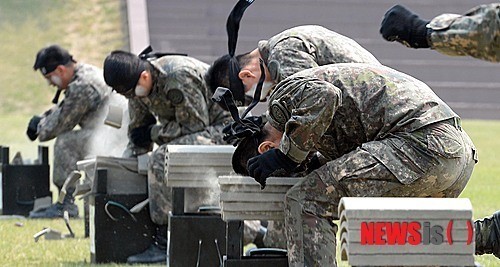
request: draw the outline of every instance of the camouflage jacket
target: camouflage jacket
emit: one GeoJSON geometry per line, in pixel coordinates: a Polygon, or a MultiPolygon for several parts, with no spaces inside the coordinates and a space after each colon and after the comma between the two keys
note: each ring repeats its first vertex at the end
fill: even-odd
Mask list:
{"type": "Polygon", "coordinates": [[[106,85],[103,77],[102,70],[94,66],[81,63],[75,64],[75,73],[72,80],[64,92],[64,99],[51,109],[44,113],[38,127],[39,141],[46,141],[54,138],[61,134],[72,130],[75,126],[79,125],[83,129],[87,129],[94,128],[103,123],[109,96],[111,92],[111,88],[106,85]]]}
{"type": "Polygon", "coordinates": [[[369,142],[382,139],[397,132],[410,132],[432,123],[458,117],[428,86],[413,77],[384,66],[354,63],[328,65],[305,70],[287,78],[277,85],[277,89],[270,96],[267,116],[272,126],[284,132],[280,145],[280,150],[296,162],[302,162],[310,151],[317,151],[330,160],[337,158],[369,142]]]}
{"type": "MultiPolygon", "coordinates": [[[[154,67],[153,74],[153,87],[149,96],[129,99],[129,111],[130,117],[129,132],[135,128],[151,124],[155,117],[159,123],[152,127],[151,135],[152,141],[160,145],[167,143],[176,138],[201,131],[212,125],[220,125],[230,120],[230,114],[212,101],[211,96],[204,79],[204,75],[209,66],[202,62],[191,57],[179,56],[166,56],[150,61],[154,67]]],[[[151,147],[139,148],[130,143],[128,147],[137,154],[146,153],[151,147]]]]}
{"type": "Polygon", "coordinates": [[[258,43],[258,49],[263,59],[271,74],[272,78],[276,83],[295,73],[309,68],[336,63],[361,63],[380,64],[376,58],[369,52],[352,39],[332,31],[320,26],[312,25],[305,25],[292,28],[284,31],[274,36],[268,40],[263,40],[258,43]]]}
{"type": "Polygon", "coordinates": [[[495,62],[500,62],[500,3],[494,3],[490,4],[477,6],[463,15],[449,14],[443,14],[433,19],[428,25],[433,31],[430,37],[430,43],[432,48],[442,53],[450,55],[461,56],[467,55],[484,60],[495,62]]]}

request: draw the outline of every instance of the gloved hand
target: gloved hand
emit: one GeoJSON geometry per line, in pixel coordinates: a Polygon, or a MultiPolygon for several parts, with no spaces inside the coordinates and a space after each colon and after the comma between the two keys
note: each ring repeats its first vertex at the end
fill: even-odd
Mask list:
{"type": "Polygon", "coordinates": [[[247,163],[247,168],[250,176],[254,178],[261,186],[262,189],[266,186],[266,179],[276,172],[281,171],[292,172],[299,164],[292,160],[278,149],[271,149],[260,155],[250,158],[247,163]]]}
{"type": "Polygon", "coordinates": [[[426,27],[429,21],[422,20],[419,16],[404,7],[400,5],[396,5],[387,11],[381,24],[380,32],[386,41],[397,41],[407,46],[414,48],[429,48],[428,37],[432,30],[426,27]]]}
{"type": "Polygon", "coordinates": [[[135,145],[139,147],[145,147],[150,145],[152,141],[151,137],[151,133],[152,127],[155,125],[145,125],[147,126],[142,126],[137,128],[131,129],[129,137],[130,137],[130,141],[135,145]]]}
{"type": "Polygon", "coordinates": [[[225,126],[222,131],[224,135],[223,140],[232,145],[236,147],[243,138],[251,136],[256,133],[260,131],[263,125],[263,121],[261,116],[250,116],[245,118],[238,121],[233,122],[225,126]]]}
{"type": "Polygon", "coordinates": [[[36,140],[38,136],[37,132],[38,128],[38,125],[42,117],[34,115],[29,122],[27,129],[27,132],[26,132],[30,140],[32,141],[36,140]]]}

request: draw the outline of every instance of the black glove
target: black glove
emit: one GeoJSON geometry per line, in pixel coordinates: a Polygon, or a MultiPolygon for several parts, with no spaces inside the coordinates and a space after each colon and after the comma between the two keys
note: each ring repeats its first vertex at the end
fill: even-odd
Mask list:
{"type": "Polygon", "coordinates": [[[263,125],[263,121],[261,116],[252,116],[244,118],[239,121],[233,122],[225,126],[222,131],[224,135],[223,140],[232,145],[237,146],[240,141],[246,137],[251,136],[260,131],[263,125]]]}
{"type": "Polygon", "coordinates": [[[155,125],[145,125],[147,126],[142,126],[131,130],[129,135],[130,137],[130,141],[135,145],[139,147],[146,147],[150,145],[152,141],[151,137],[151,133],[152,127],[155,125]]]}
{"type": "Polygon", "coordinates": [[[266,184],[266,179],[272,175],[280,171],[291,172],[299,165],[292,160],[278,149],[271,149],[262,154],[249,159],[247,164],[247,168],[250,176],[254,178],[261,186],[262,190],[266,184]]]}
{"type": "Polygon", "coordinates": [[[396,5],[387,11],[381,24],[380,32],[386,41],[397,41],[407,46],[414,48],[429,48],[428,37],[432,31],[425,26],[430,22],[421,19],[415,14],[401,5],[396,5]]]}
{"type": "Polygon", "coordinates": [[[31,141],[33,141],[37,139],[38,135],[37,133],[38,125],[41,119],[41,117],[34,115],[29,122],[26,133],[31,141]]]}

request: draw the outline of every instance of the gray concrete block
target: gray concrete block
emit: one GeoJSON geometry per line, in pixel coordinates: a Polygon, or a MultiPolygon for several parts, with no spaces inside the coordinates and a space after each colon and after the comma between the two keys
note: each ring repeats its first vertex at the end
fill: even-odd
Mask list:
{"type": "Polygon", "coordinates": [[[262,190],[260,184],[250,177],[238,176],[219,176],[218,180],[221,193],[220,199],[221,203],[222,216],[224,220],[284,220],[284,201],[286,192],[301,179],[300,178],[282,177],[271,177],[266,180],[266,187],[262,190]]]}
{"type": "MultiPolygon", "coordinates": [[[[339,229],[341,253],[341,260],[348,260],[350,265],[357,266],[411,266],[420,265],[463,266],[472,266],[475,246],[472,229],[472,207],[468,199],[415,198],[342,198],[339,205],[339,229]],[[389,232],[393,224],[397,222],[419,222],[418,232],[422,240],[419,245],[403,244],[387,244],[381,245],[361,243],[361,224],[374,222],[382,226],[377,230],[381,235],[374,238],[383,242],[389,241],[389,232]],[[437,245],[424,241],[424,235],[429,235],[432,227],[439,232],[432,233],[442,239],[442,243],[437,245]],[[451,242],[447,240],[451,234],[451,242]]],[[[407,239],[408,233],[404,232],[407,239]]]]}
{"type": "Polygon", "coordinates": [[[214,184],[211,182],[207,180],[185,180],[187,181],[179,180],[175,180],[167,182],[167,186],[174,188],[213,188],[214,184]]]}
{"type": "Polygon", "coordinates": [[[411,218],[418,219],[463,219],[472,218],[472,206],[469,199],[461,198],[372,198],[342,198],[339,205],[339,215],[345,209],[347,218],[372,219],[382,219],[386,218],[395,219],[407,219],[411,218]]]}
{"type": "MultiPolygon", "coordinates": [[[[416,219],[412,218],[406,219],[395,219],[387,218],[392,222],[417,222],[421,223],[428,222],[433,225],[437,225],[443,228],[448,228],[446,227],[450,224],[450,220],[446,220],[440,219],[441,220],[431,219],[416,219]]],[[[381,222],[377,219],[370,219],[348,218],[350,219],[341,221],[342,225],[343,225],[351,231],[359,231],[361,228],[361,223],[366,222],[381,222]]],[[[468,221],[471,223],[468,219],[452,219],[451,224],[453,231],[457,231],[461,230],[466,231],[468,230],[468,221]]]]}
{"type": "MultiPolygon", "coordinates": [[[[136,158],[128,158],[106,157],[98,156],[94,158],[80,161],[77,164],[78,169],[84,171],[87,177],[93,185],[96,170],[102,168],[107,170],[107,192],[110,194],[142,194],[147,192],[147,176],[138,173],[138,162],[136,158]]],[[[92,187],[94,191],[94,185],[92,187]]]]}
{"type": "Polygon", "coordinates": [[[221,201],[242,202],[256,202],[254,201],[263,202],[270,202],[272,201],[277,202],[279,201],[284,202],[284,194],[266,193],[259,193],[261,194],[251,193],[229,192],[221,192],[221,201]]]}
{"type": "Polygon", "coordinates": [[[208,145],[168,145],[166,163],[168,167],[169,165],[176,166],[231,166],[231,160],[235,147],[228,145],[216,145],[212,146],[208,145]]]}
{"type": "Polygon", "coordinates": [[[248,212],[265,211],[263,212],[272,211],[283,212],[284,207],[284,203],[282,202],[230,202],[224,201],[221,205],[224,212],[232,211],[237,212],[248,212]]]}
{"type": "Polygon", "coordinates": [[[173,173],[181,174],[184,173],[200,174],[207,173],[219,173],[219,175],[227,175],[233,172],[232,166],[207,166],[192,164],[194,165],[188,166],[183,166],[167,165],[166,170],[166,174],[173,173]]]}
{"type": "Polygon", "coordinates": [[[224,221],[235,220],[284,220],[284,213],[282,212],[223,212],[222,214],[222,218],[224,221]]]}
{"type": "Polygon", "coordinates": [[[400,254],[395,254],[391,255],[349,255],[349,264],[352,266],[437,266],[474,266],[474,257],[471,255],[436,255],[420,254],[416,255],[400,254]]]}

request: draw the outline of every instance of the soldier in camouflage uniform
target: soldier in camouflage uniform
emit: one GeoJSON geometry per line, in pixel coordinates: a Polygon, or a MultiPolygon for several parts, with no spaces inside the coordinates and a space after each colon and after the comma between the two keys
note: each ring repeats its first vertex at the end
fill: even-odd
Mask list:
{"type": "MultiPolygon", "coordinates": [[[[289,77],[277,85],[269,100],[268,122],[264,127],[265,136],[261,139],[271,141],[267,151],[248,160],[248,173],[264,186],[267,177],[285,175],[293,171],[311,151],[317,151],[329,161],[306,176],[287,192],[285,203],[285,220],[289,262],[290,266],[335,266],[335,237],[337,228],[332,221],[338,218],[337,207],[341,197],[457,197],[464,188],[472,173],[477,157],[473,143],[460,126],[460,118],[426,85],[415,78],[381,65],[348,63],[324,66],[308,69],[289,77]]],[[[251,145],[246,150],[259,150],[262,143],[244,142],[251,145]]]]}
{"type": "Polygon", "coordinates": [[[463,15],[451,14],[444,14],[436,17],[430,21],[422,20],[419,16],[402,6],[396,5],[387,11],[382,22],[380,31],[383,37],[389,41],[397,41],[414,48],[432,48],[444,54],[458,56],[468,55],[480,59],[493,62],[500,62],[500,3],[492,3],[478,6],[470,10],[463,15]]]}
{"type": "MultiPolygon", "coordinates": [[[[244,87],[239,88],[230,87],[238,105],[250,103],[255,91],[260,75],[259,59],[263,59],[266,76],[261,95],[263,101],[271,92],[274,86],[283,79],[295,73],[308,68],[335,63],[363,63],[380,64],[376,58],[352,39],[317,25],[303,25],[286,30],[266,40],[258,41],[258,47],[250,52],[236,56],[240,69],[238,77],[244,87]],[[239,99],[238,95],[244,97],[239,99]]],[[[229,88],[229,55],[224,55],[215,61],[207,72],[206,79],[213,93],[220,86],[229,88]]],[[[273,222],[263,242],[266,246],[283,247],[284,242],[281,230],[282,222],[273,222]]]]}
{"type": "MultiPolygon", "coordinates": [[[[52,45],[40,50],[37,54],[34,69],[39,70],[51,85],[57,87],[57,94],[53,101],[55,106],[40,116],[35,116],[30,120],[27,131],[28,137],[32,140],[46,141],[56,138],[54,149],[53,183],[60,189],[71,172],[77,169],[76,162],[83,159],[87,155],[90,138],[97,126],[103,124],[105,110],[111,90],[105,83],[102,76],[102,70],[90,65],[76,62],[66,50],[57,45],[52,45]],[[58,103],[59,94],[64,90],[64,99],[58,103]],[[80,126],[80,130],[75,130],[75,126],[80,126]]],[[[68,210],[70,217],[78,217],[78,209],[74,202],[71,192],[68,192],[62,204],[56,203],[48,208],[30,213],[31,218],[63,217],[63,210],[68,210]]],[[[70,187],[70,191],[75,189],[70,187]]]]}
{"type": "MultiPolygon", "coordinates": [[[[384,17],[380,31],[384,38],[390,41],[397,41],[414,48],[432,48],[444,54],[455,56],[461,56],[468,55],[480,59],[493,62],[500,62],[500,3],[493,3],[477,6],[463,15],[449,14],[444,14],[436,17],[430,21],[423,20],[403,6],[397,5],[388,10],[384,17]]],[[[492,253],[500,259],[500,210],[489,217],[475,221],[476,237],[476,254],[492,253]]]]}
{"type": "Polygon", "coordinates": [[[168,213],[171,209],[171,188],[166,186],[165,175],[165,157],[167,153],[167,144],[182,144],[197,145],[224,144],[222,138],[222,128],[224,123],[229,121],[230,115],[212,101],[204,79],[204,75],[209,66],[202,62],[188,56],[165,56],[158,58],[141,58],[125,51],[114,51],[104,61],[104,76],[106,83],[119,93],[129,98],[129,111],[130,115],[129,134],[129,145],[124,154],[125,157],[135,156],[146,153],[152,150],[154,144],[160,145],[151,155],[148,169],[148,186],[150,214],[152,220],[157,226],[157,233],[150,248],[142,253],[129,257],[127,261],[131,263],[141,263],[166,262],[166,254],[168,213]]]}
{"type": "Polygon", "coordinates": [[[317,25],[306,25],[292,28],[284,31],[266,40],[259,41],[257,48],[250,52],[236,56],[239,65],[238,80],[241,85],[237,87],[229,85],[229,64],[231,57],[227,55],[222,56],[214,62],[207,73],[207,81],[213,93],[219,87],[230,88],[238,105],[250,102],[254,94],[260,75],[259,59],[263,59],[266,78],[262,91],[261,99],[264,100],[270,93],[275,84],[295,73],[305,69],[335,63],[362,63],[379,64],[378,60],[369,52],[352,39],[317,25]]]}

